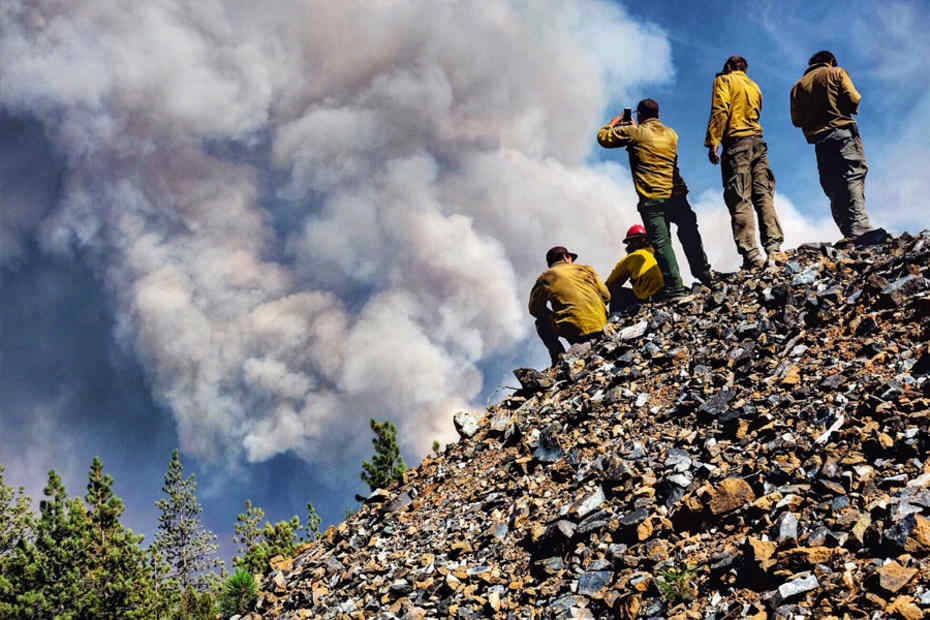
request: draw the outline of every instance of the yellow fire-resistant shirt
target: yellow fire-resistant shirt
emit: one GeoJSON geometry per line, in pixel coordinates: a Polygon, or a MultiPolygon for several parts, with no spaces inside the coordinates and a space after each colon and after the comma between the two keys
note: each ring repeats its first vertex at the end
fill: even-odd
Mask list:
{"type": "Polygon", "coordinates": [[[633,291],[637,298],[643,300],[647,299],[663,288],[664,282],[661,272],[652,252],[648,249],[643,248],[630,253],[618,262],[607,279],[606,284],[609,290],[613,290],[614,286],[622,286],[628,279],[632,281],[633,291]]]}
{"type": "Polygon", "coordinates": [[[673,181],[677,167],[677,148],[678,136],[674,130],[661,124],[657,118],[651,118],[638,125],[605,126],[600,129],[597,136],[599,144],[606,148],[626,147],[629,154],[629,160],[636,192],[641,198],[652,199],[667,199],[672,195],[673,181]]]}
{"type": "Polygon", "coordinates": [[[547,312],[547,302],[551,305],[557,332],[564,337],[576,337],[599,331],[603,328],[607,320],[605,304],[610,301],[610,293],[591,266],[562,262],[555,264],[539,276],[532,290],[529,302],[529,313],[535,317],[544,316],[547,312]]]}
{"type": "Polygon", "coordinates": [[[734,71],[718,76],[714,79],[710,113],[704,145],[707,147],[716,146],[721,143],[724,138],[731,139],[762,134],[762,129],[759,121],[762,107],[762,95],[758,85],[742,71],[734,71]]]}
{"type": "Polygon", "coordinates": [[[856,90],[846,71],[840,67],[834,67],[827,63],[821,63],[810,66],[792,88],[790,103],[792,123],[802,129],[809,143],[816,143],[819,136],[837,128],[842,128],[855,122],[851,115],[857,113],[861,96],[856,90]]]}

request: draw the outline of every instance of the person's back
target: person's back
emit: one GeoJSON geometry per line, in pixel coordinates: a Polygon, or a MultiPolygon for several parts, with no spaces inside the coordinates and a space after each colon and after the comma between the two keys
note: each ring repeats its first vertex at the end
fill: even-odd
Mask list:
{"type": "Polygon", "coordinates": [[[622,283],[629,279],[632,284],[633,292],[639,300],[646,300],[661,290],[664,284],[661,272],[651,248],[641,248],[632,251],[617,263],[605,283],[613,296],[614,294],[612,286],[615,283],[622,283]]]}
{"type": "Polygon", "coordinates": [[[715,165],[720,163],[725,202],[730,213],[733,236],[737,251],[743,259],[742,269],[753,269],[763,267],[767,261],[783,261],[786,257],[780,250],[784,237],[774,206],[774,176],[769,167],[767,156],[767,145],[763,139],[760,120],[762,105],[762,94],[758,85],[747,76],[748,63],[743,56],[731,56],[726,60],[722,72],[715,77],[712,89],[711,109],[704,144],[708,149],[708,160],[715,165]],[[756,219],[767,258],[763,258],[756,241],[756,219]],[[716,151],[722,144],[723,150],[719,157],[716,151]]]}
{"type": "Polygon", "coordinates": [[[713,89],[711,113],[705,146],[716,145],[725,140],[749,136],[761,136],[763,132],[760,121],[762,102],[761,88],[742,70],[735,70],[716,77],[713,89]]]}
{"type": "Polygon", "coordinates": [[[667,199],[672,195],[677,161],[677,151],[678,135],[674,130],[663,125],[658,118],[650,118],[637,125],[620,125],[609,128],[602,128],[598,134],[598,142],[606,148],[625,146],[629,153],[630,165],[637,194],[644,199],[667,199]]]}
{"type": "Polygon", "coordinates": [[[609,298],[606,289],[591,266],[561,262],[551,267],[539,276],[531,294],[529,309],[533,316],[539,317],[547,302],[552,306],[553,321],[560,336],[570,338],[581,336],[600,331],[607,321],[605,303],[609,298]]]}
{"type": "Polygon", "coordinates": [[[820,136],[834,129],[846,127],[855,124],[855,119],[851,116],[857,112],[860,97],[846,71],[838,66],[833,66],[828,62],[821,62],[810,66],[792,88],[791,95],[791,114],[793,124],[802,129],[806,138],[809,143],[816,143],[820,136]]]}
{"type": "Polygon", "coordinates": [[[821,186],[829,199],[832,216],[844,237],[858,237],[873,230],[865,206],[865,183],[868,167],[858,127],[853,115],[858,113],[858,107],[861,99],[846,71],[839,67],[835,56],[827,50],[820,50],[809,59],[808,67],[791,90],[791,115],[793,124],[801,128],[808,143],[814,145],[821,186]]]}

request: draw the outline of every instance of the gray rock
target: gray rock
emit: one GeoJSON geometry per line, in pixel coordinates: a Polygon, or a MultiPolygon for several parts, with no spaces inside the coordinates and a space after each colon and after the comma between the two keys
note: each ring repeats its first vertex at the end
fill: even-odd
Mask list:
{"type": "Polygon", "coordinates": [[[646,332],[649,324],[645,321],[640,321],[634,325],[627,327],[620,331],[619,335],[619,339],[623,341],[631,340],[642,337],[646,332]]]}
{"type": "Polygon", "coordinates": [[[407,507],[412,503],[412,497],[406,492],[402,492],[397,497],[386,504],[383,508],[383,512],[388,513],[392,513],[401,511],[407,507]]]}
{"type": "Polygon", "coordinates": [[[797,540],[798,536],[798,519],[793,513],[787,512],[779,519],[778,526],[778,541],[781,542],[789,540],[797,540]]]}
{"type": "Polygon", "coordinates": [[[561,448],[557,440],[552,434],[547,431],[543,431],[539,436],[536,448],[533,453],[533,457],[538,461],[544,463],[554,463],[563,457],[565,453],[561,448]]]}
{"type": "Polygon", "coordinates": [[[454,414],[453,419],[455,428],[459,435],[464,438],[470,438],[477,432],[480,419],[479,415],[473,412],[465,411],[459,411],[454,414]]]}
{"type": "Polygon", "coordinates": [[[590,596],[598,594],[609,582],[613,575],[613,571],[588,571],[581,575],[578,580],[578,593],[590,596]]]}
{"type": "Polygon", "coordinates": [[[573,508],[578,517],[582,518],[600,508],[606,500],[603,490],[599,485],[594,492],[584,497],[575,504],[573,508]]]}
{"type": "Polygon", "coordinates": [[[809,575],[797,578],[783,584],[774,592],[772,599],[774,607],[778,607],[790,600],[794,598],[819,587],[819,583],[815,575],[809,575]]]}
{"type": "Polygon", "coordinates": [[[888,303],[899,306],[915,295],[930,288],[930,284],[923,276],[908,275],[885,286],[881,291],[881,297],[888,303]]]}

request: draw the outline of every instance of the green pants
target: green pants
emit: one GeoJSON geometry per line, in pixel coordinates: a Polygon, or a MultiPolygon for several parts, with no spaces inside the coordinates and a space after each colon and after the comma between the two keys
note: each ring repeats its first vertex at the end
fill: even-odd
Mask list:
{"type": "Polygon", "coordinates": [[[868,169],[861,140],[857,130],[854,126],[850,128],[835,129],[823,137],[815,144],[815,148],[821,185],[830,202],[833,218],[845,237],[858,236],[872,229],[865,207],[864,182],[868,169]]]}
{"type": "Polygon", "coordinates": [[[724,199],[730,213],[733,235],[739,255],[749,261],[759,255],[756,238],[753,210],[758,221],[761,240],[766,252],[778,251],[783,241],[783,234],[773,204],[774,178],[767,161],[767,146],[760,136],[750,136],[725,144],[721,161],[721,168],[724,191],[724,199]]]}
{"type": "Polygon", "coordinates": [[[692,276],[698,279],[704,278],[709,273],[710,268],[698,229],[696,215],[684,195],[679,195],[663,200],[641,199],[638,208],[650,242],[653,247],[656,259],[663,276],[664,283],[663,292],[667,295],[681,294],[685,290],[681,279],[678,265],[671,242],[670,224],[677,225],[677,235],[687,258],[692,276]]]}

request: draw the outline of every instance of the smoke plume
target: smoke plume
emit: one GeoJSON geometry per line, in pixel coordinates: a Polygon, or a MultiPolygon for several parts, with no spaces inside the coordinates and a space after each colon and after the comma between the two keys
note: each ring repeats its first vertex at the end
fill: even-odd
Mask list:
{"type": "Polygon", "coordinates": [[[619,6],[596,0],[378,1],[283,0],[269,5],[235,0],[157,0],[129,4],[112,0],[10,0],[0,3],[0,54],[11,61],[0,65],[0,106],[37,120],[65,162],[56,202],[47,214],[16,208],[0,219],[0,266],[14,260],[31,239],[47,254],[85,262],[105,285],[117,343],[140,360],[155,399],[173,413],[184,451],[220,462],[259,461],[289,450],[307,459],[336,461],[367,443],[367,418],[394,420],[409,452],[420,453],[435,439],[449,439],[451,411],[471,404],[483,388],[482,360],[511,354],[529,342],[526,296],[549,245],[566,244],[603,272],[613,264],[624,229],[636,221],[628,172],[613,164],[591,166],[586,160],[608,101],[624,100],[672,76],[668,40],[659,29],[633,21],[619,6]]]}

